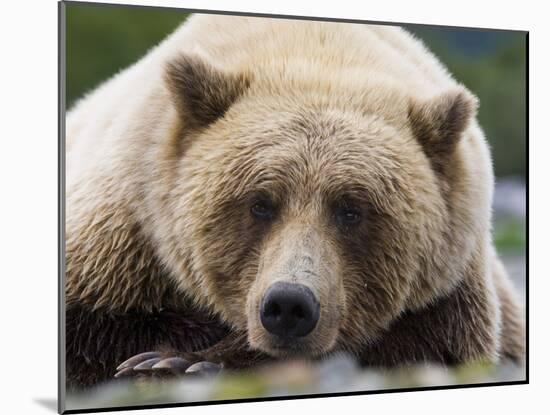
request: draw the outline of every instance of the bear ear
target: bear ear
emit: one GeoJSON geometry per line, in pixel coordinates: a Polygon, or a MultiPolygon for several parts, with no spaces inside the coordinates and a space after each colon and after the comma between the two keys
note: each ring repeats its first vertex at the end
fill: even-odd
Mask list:
{"type": "Polygon", "coordinates": [[[452,153],[469,123],[475,116],[478,104],[477,98],[464,88],[460,87],[423,102],[411,101],[408,110],[408,117],[413,133],[423,148],[426,155],[433,160],[443,157],[452,153]]]}
{"type": "Polygon", "coordinates": [[[176,108],[185,121],[188,128],[198,128],[206,126],[223,116],[228,109],[247,88],[250,84],[249,78],[243,74],[239,75],[224,73],[201,59],[193,56],[181,55],[175,59],[168,62],[164,76],[176,108]]]}

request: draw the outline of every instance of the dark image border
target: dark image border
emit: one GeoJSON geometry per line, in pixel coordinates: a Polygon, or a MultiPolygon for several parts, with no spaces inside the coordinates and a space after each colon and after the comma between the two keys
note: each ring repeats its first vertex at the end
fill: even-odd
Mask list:
{"type": "Polygon", "coordinates": [[[365,20],[273,14],[172,7],[76,1],[59,1],[58,6],[58,268],[59,272],[58,283],[58,413],[68,414],[163,408],[242,403],[247,402],[262,402],[286,400],[381,394],[401,392],[415,392],[472,388],[481,387],[524,385],[529,384],[529,31],[509,29],[451,26],[445,25],[365,20]],[[249,398],[172,403],[65,410],[66,389],[65,382],[65,218],[65,148],[66,84],[66,53],[65,8],[67,4],[108,7],[121,7],[151,9],[176,10],[180,12],[289,19],[366,24],[389,25],[427,26],[445,29],[476,30],[498,32],[516,32],[525,34],[525,56],[526,132],[526,221],[526,279],[525,296],[526,342],[525,380],[451,385],[445,385],[360,391],[249,398]]]}

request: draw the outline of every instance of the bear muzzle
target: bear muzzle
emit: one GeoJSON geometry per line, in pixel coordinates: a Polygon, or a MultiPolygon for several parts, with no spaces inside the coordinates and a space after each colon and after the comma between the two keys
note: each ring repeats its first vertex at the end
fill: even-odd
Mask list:
{"type": "Polygon", "coordinates": [[[246,310],[248,338],[251,347],[278,358],[297,357],[316,357],[331,350],[338,336],[344,296],[338,253],[328,235],[324,234],[321,227],[302,222],[290,221],[287,225],[279,229],[264,244],[256,278],[248,292],[246,310]]]}

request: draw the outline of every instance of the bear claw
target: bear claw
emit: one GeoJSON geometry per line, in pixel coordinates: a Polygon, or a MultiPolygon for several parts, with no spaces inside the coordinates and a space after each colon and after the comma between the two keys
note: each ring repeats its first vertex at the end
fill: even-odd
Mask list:
{"type": "Polygon", "coordinates": [[[146,352],[133,356],[122,363],[116,368],[117,372],[127,368],[133,368],[145,361],[155,358],[160,358],[161,354],[158,352],[146,352]]]}
{"type": "Polygon", "coordinates": [[[117,371],[114,376],[116,378],[130,377],[134,376],[141,377],[145,376],[158,377],[171,377],[179,375],[206,376],[213,376],[219,373],[222,368],[222,365],[207,361],[202,361],[194,363],[180,357],[167,357],[158,352],[145,352],[132,357],[123,362],[117,367],[117,371]]]}
{"type": "Polygon", "coordinates": [[[214,363],[206,361],[201,361],[203,362],[198,362],[188,367],[185,373],[195,375],[201,375],[210,376],[215,375],[221,371],[221,365],[214,363]]]}
{"type": "Polygon", "coordinates": [[[118,371],[114,376],[115,378],[119,378],[131,376],[134,374],[134,371],[132,367],[128,367],[118,371]]]}
{"type": "Polygon", "coordinates": [[[142,362],[135,366],[134,366],[133,370],[138,371],[143,371],[152,369],[153,367],[154,366],[162,360],[160,357],[156,357],[158,358],[154,358],[146,360],[142,362]]]}
{"type": "Polygon", "coordinates": [[[187,369],[191,366],[191,363],[184,359],[177,357],[172,357],[161,360],[152,367],[153,370],[169,370],[176,373],[185,373],[187,369]]]}

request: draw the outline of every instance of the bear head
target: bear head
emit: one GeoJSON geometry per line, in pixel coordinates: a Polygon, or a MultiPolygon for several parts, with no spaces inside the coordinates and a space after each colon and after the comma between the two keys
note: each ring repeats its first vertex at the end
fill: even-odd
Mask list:
{"type": "Polygon", "coordinates": [[[171,102],[177,113],[178,129],[165,144],[164,157],[171,179],[162,196],[165,207],[155,220],[163,230],[160,236],[161,256],[184,292],[222,317],[233,329],[245,331],[252,347],[277,357],[296,356],[316,357],[337,349],[355,352],[381,335],[404,311],[419,309],[449,292],[458,283],[469,259],[478,248],[476,232],[483,232],[490,205],[481,191],[469,183],[476,180],[463,153],[469,139],[467,132],[475,117],[476,99],[459,84],[432,96],[417,98],[383,78],[366,80],[359,85],[350,80],[308,76],[307,71],[284,71],[264,77],[245,69],[237,73],[227,73],[195,56],[181,56],[167,64],[165,79],[171,102]]]}

